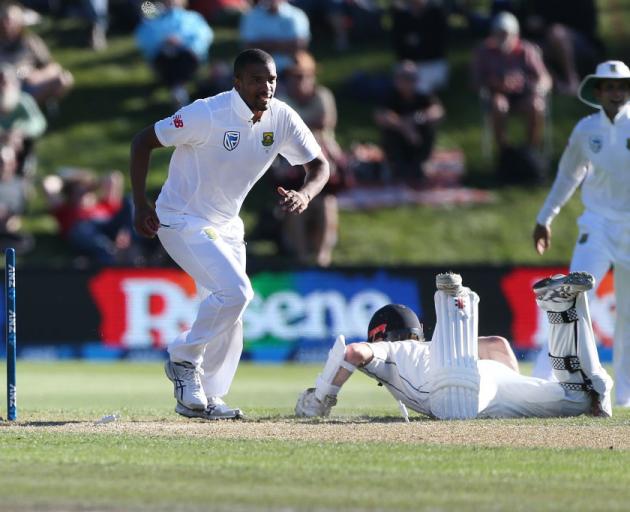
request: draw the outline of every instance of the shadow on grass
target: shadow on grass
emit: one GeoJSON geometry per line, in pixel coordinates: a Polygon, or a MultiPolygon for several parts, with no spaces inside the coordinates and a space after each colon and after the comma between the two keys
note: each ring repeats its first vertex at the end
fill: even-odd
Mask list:
{"type": "Polygon", "coordinates": [[[23,427],[49,427],[62,426],[72,424],[77,424],[90,423],[83,421],[76,420],[64,421],[35,421],[19,422],[11,421],[13,422],[6,421],[2,418],[0,418],[0,427],[18,426],[23,427]]]}
{"type": "MultiPolygon", "coordinates": [[[[364,415],[345,418],[342,417],[328,418],[317,417],[313,418],[303,418],[292,415],[269,415],[250,419],[245,417],[245,421],[252,423],[260,423],[284,421],[291,421],[299,424],[328,425],[350,425],[373,424],[384,424],[403,423],[406,421],[400,416],[372,416],[364,415]]],[[[424,416],[414,416],[409,418],[409,423],[419,423],[421,422],[434,421],[429,418],[424,416]]]]}

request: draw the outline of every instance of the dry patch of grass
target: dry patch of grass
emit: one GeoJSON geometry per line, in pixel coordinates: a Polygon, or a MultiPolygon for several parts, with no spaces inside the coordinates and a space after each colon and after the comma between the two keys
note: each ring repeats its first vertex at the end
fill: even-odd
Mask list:
{"type": "Polygon", "coordinates": [[[630,426],[609,423],[605,420],[594,420],[589,424],[565,424],[563,419],[546,422],[524,420],[517,422],[513,420],[434,421],[423,419],[413,419],[409,424],[392,418],[379,419],[366,419],[362,418],[319,420],[267,419],[236,421],[220,421],[186,420],[177,418],[171,421],[119,421],[97,425],[92,422],[31,422],[2,425],[2,431],[66,433],[118,434],[148,436],[192,436],[219,439],[278,440],[342,443],[347,442],[375,442],[497,447],[535,447],[564,449],[581,448],[630,450],[630,426]]]}

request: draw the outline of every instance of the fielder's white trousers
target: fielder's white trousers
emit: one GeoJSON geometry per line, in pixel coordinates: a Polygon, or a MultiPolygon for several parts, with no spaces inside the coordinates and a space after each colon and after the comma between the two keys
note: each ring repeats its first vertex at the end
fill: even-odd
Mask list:
{"type": "MultiPolygon", "coordinates": [[[[613,363],[615,379],[615,396],[617,405],[630,407],[630,223],[622,223],[609,221],[590,211],[585,211],[578,220],[579,232],[570,267],[570,271],[587,271],[595,277],[597,287],[613,264],[614,268],[614,282],[616,306],[616,319],[614,331],[613,363]]],[[[551,378],[552,373],[548,355],[548,346],[546,343],[541,349],[533,371],[534,375],[543,378],[551,378]]],[[[592,289],[588,294],[589,302],[593,302],[596,290],[592,289]]]]}
{"type": "Polygon", "coordinates": [[[242,315],[247,305],[253,299],[253,291],[245,270],[245,248],[242,236],[242,224],[230,229],[213,227],[205,219],[160,211],[159,215],[161,226],[157,234],[165,249],[174,261],[195,280],[200,301],[198,313],[190,329],[180,334],[167,347],[172,361],[188,361],[203,368],[202,384],[207,397],[222,397],[228,392],[236,371],[243,347],[242,315]]]}

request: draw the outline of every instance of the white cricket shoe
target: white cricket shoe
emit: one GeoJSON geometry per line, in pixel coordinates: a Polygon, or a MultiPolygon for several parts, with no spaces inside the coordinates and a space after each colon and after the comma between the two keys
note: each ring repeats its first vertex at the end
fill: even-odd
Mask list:
{"type": "Polygon", "coordinates": [[[461,275],[451,272],[444,272],[436,275],[436,287],[438,290],[454,296],[459,295],[464,291],[464,287],[462,285],[462,279],[461,275]]]}
{"type": "Polygon", "coordinates": [[[208,405],[208,401],[204,392],[201,381],[201,377],[203,370],[188,362],[174,362],[167,360],[164,367],[166,375],[174,385],[174,396],[179,404],[191,410],[205,410],[208,405]]]}
{"type": "Polygon", "coordinates": [[[183,416],[190,418],[199,418],[207,420],[234,419],[242,419],[245,417],[239,408],[231,408],[220,399],[212,399],[216,403],[211,403],[203,410],[196,410],[187,408],[178,402],[175,408],[175,412],[183,416]],[[222,403],[217,403],[218,400],[222,403]]]}
{"type": "Polygon", "coordinates": [[[206,411],[209,419],[236,418],[245,418],[240,408],[230,408],[220,397],[208,397],[208,404],[206,411]]]}
{"type": "Polygon", "coordinates": [[[301,393],[297,401],[295,408],[295,414],[299,417],[328,417],[332,408],[337,402],[337,397],[332,395],[326,395],[323,401],[320,401],[315,394],[315,388],[309,388],[301,393]]]}
{"type": "Polygon", "coordinates": [[[559,274],[540,280],[533,285],[533,290],[536,295],[537,300],[543,307],[544,303],[563,304],[568,304],[573,303],[578,294],[592,289],[595,284],[595,279],[589,272],[572,272],[567,275],[559,274]]]}

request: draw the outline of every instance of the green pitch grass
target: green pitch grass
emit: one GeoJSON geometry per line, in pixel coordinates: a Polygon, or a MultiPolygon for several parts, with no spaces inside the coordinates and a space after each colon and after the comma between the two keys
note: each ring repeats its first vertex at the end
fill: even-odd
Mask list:
{"type": "Polygon", "coordinates": [[[564,431],[580,443],[602,431],[615,431],[618,439],[630,438],[630,413],[617,409],[612,420],[587,418],[540,420],[437,422],[413,415],[408,426],[402,423],[395,403],[384,390],[359,373],[347,384],[330,420],[298,420],[290,417],[297,393],[312,384],[319,367],[241,365],[228,401],[243,408],[249,416],[245,422],[210,422],[187,420],[173,413],[172,389],[159,364],[31,363],[19,362],[19,421],[14,425],[0,422],[0,510],[513,510],[627,510],[630,494],[630,450],[611,447],[571,449],[571,439],[561,439],[564,431]],[[514,434],[497,446],[471,437],[469,446],[448,432],[485,432],[489,437],[505,435],[506,429],[514,434]],[[532,429],[551,433],[550,448],[541,447],[539,436],[532,436],[532,448],[522,434],[532,429]],[[121,414],[117,422],[94,426],[94,421],[111,412],[121,414]],[[400,432],[434,432],[440,439],[429,436],[401,438],[400,432]],[[338,438],[307,437],[323,429],[339,432],[338,438]],[[372,442],[360,441],[371,428],[381,433],[372,442]]]}

